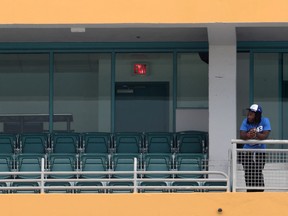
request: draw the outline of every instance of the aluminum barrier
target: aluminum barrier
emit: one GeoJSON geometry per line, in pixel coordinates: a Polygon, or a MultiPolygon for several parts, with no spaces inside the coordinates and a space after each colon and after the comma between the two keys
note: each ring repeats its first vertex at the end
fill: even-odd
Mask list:
{"type": "Polygon", "coordinates": [[[148,192],[200,192],[219,191],[230,192],[230,183],[228,175],[226,173],[219,171],[141,171],[137,170],[137,159],[134,160],[134,171],[85,171],[62,172],[58,171],[54,172],[44,170],[45,161],[42,157],[41,166],[41,172],[0,172],[0,175],[10,175],[15,176],[20,175],[27,175],[27,178],[23,178],[19,179],[15,178],[9,179],[0,179],[0,184],[4,182],[8,185],[0,187],[0,191],[16,193],[12,191],[39,191],[36,193],[48,193],[54,190],[61,192],[65,191],[69,193],[80,193],[76,191],[98,190],[102,193],[109,193],[109,191],[118,190],[121,192],[135,193],[148,192]],[[85,178],[87,179],[79,178],[46,178],[51,174],[55,175],[72,174],[79,177],[82,174],[105,174],[111,176],[115,174],[129,174],[134,176],[131,178],[85,178]],[[168,174],[172,176],[171,178],[144,178],[142,177],[147,174],[168,174]],[[197,175],[203,175],[205,178],[174,178],[174,176],[178,174],[197,175]],[[100,182],[101,186],[77,186],[76,183],[86,183],[88,182],[100,182]],[[16,183],[37,183],[38,186],[12,186],[16,183]],[[53,185],[47,186],[46,183],[54,183],[52,182],[61,183],[69,183],[69,185],[57,186],[53,185]],[[40,178],[36,179],[28,178],[29,175],[36,175],[40,174],[40,178]],[[115,182],[120,183],[120,185],[109,186],[110,182],[115,182]],[[128,182],[133,183],[130,185],[121,185],[121,183],[127,183],[128,182]],[[165,185],[157,184],[164,181],[165,185]],[[149,183],[153,183],[150,186],[149,183]]]}
{"type": "Polygon", "coordinates": [[[232,139],[231,142],[233,144],[232,153],[232,180],[233,184],[232,189],[233,192],[242,191],[288,191],[288,148],[288,140],[250,140],[232,139]],[[237,144],[246,144],[244,143],[259,144],[267,144],[267,149],[243,149],[237,148],[237,144]]]}

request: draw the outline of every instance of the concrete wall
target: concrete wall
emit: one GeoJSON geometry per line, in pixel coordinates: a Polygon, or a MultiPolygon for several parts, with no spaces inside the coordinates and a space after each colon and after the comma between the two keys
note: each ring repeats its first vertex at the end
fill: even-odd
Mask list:
{"type": "Polygon", "coordinates": [[[220,1],[210,0],[205,1],[199,0],[184,0],[176,1],[172,0],[158,1],[150,0],[142,1],[128,0],[124,1],[112,0],[103,1],[87,0],[78,1],[60,0],[41,1],[37,0],[15,0],[13,1],[5,0],[0,3],[2,8],[0,22],[2,24],[73,24],[93,24],[98,23],[102,24],[143,23],[193,23],[250,22],[287,22],[288,18],[287,14],[288,4],[287,0],[275,0],[272,5],[270,0],[254,1],[246,0],[238,1],[224,0],[220,1]]]}
{"type": "Polygon", "coordinates": [[[209,116],[208,109],[176,109],[176,132],[180,131],[195,130],[204,131],[208,132],[209,126],[208,127],[209,116]]]}
{"type": "Polygon", "coordinates": [[[211,216],[223,215],[236,216],[278,216],[285,215],[288,209],[288,193],[264,193],[201,193],[179,194],[85,194],[69,195],[65,194],[26,195],[24,194],[0,195],[0,201],[1,215],[17,216],[21,215],[26,216],[52,216],[93,216],[97,215],[114,216],[118,216],[122,215],[129,216],[173,216],[177,215],[182,216],[196,216],[200,215],[211,216]],[[220,207],[222,212],[217,212],[220,207]]]}

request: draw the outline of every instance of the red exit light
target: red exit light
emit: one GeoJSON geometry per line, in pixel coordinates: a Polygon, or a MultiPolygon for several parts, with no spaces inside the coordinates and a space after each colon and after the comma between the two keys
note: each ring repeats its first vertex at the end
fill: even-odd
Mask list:
{"type": "Polygon", "coordinates": [[[146,75],[147,73],[147,65],[142,63],[138,63],[134,64],[134,74],[141,75],[146,75]]]}

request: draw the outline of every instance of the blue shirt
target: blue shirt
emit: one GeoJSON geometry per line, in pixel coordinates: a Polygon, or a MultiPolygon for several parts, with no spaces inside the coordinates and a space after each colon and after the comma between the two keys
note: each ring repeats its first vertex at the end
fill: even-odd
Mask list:
{"type": "MultiPolygon", "coordinates": [[[[241,124],[240,131],[244,131],[248,132],[251,129],[255,127],[258,133],[262,133],[264,131],[271,131],[271,128],[269,119],[265,117],[262,117],[261,120],[262,121],[258,124],[248,124],[247,119],[246,117],[241,124]]],[[[266,147],[266,145],[264,144],[245,144],[243,148],[246,149],[265,149],[266,147]]]]}

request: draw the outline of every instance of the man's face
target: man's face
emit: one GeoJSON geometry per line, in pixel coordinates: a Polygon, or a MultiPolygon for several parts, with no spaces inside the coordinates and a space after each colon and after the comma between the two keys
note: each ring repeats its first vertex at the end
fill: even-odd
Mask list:
{"type": "Polygon", "coordinates": [[[249,111],[248,112],[247,118],[249,123],[253,123],[255,119],[255,112],[249,111]]]}

